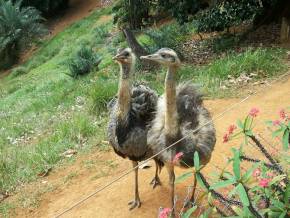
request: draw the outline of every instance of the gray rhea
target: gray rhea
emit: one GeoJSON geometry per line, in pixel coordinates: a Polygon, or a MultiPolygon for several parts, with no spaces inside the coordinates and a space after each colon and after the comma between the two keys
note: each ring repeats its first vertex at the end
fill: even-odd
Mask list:
{"type": "MultiPolygon", "coordinates": [[[[172,208],[174,208],[174,183],[175,179],[174,168],[175,165],[186,168],[194,166],[193,158],[195,152],[198,152],[200,159],[202,165],[206,165],[210,160],[216,141],[216,135],[214,125],[209,112],[203,105],[202,95],[194,85],[189,83],[185,83],[181,84],[176,87],[176,77],[177,71],[180,65],[180,61],[176,53],[172,49],[164,48],[153,54],[141,57],[141,59],[145,59],[155,61],[168,68],[165,81],[165,93],[159,99],[157,105],[157,110],[156,115],[153,121],[147,137],[148,145],[151,148],[155,154],[159,152],[184,137],[185,138],[172,147],[160,154],[157,158],[165,164],[169,174],[169,181],[171,189],[171,198],[172,208]],[[183,153],[180,160],[176,162],[173,162],[174,157],[179,151],[183,153]]],[[[194,201],[194,192],[196,184],[196,179],[194,180],[194,186],[190,202],[194,201]]]]}
{"type": "MultiPolygon", "coordinates": [[[[129,158],[132,162],[133,167],[137,167],[139,161],[142,161],[152,156],[152,150],[147,145],[147,135],[149,126],[154,117],[156,110],[157,101],[158,97],[156,93],[148,87],[143,85],[131,85],[131,77],[134,70],[135,62],[135,56],[130,48],[118,50],[117,54],[113,59],[117,61],[120,67],[120,75],[119,88],[117,97],[109,102],[108,107],[110,114],[108,129],[108,139],[116,154],[124,158],[129,158]]],[[[130,209],[141,206],[141,204],[138,189],[138,167],[135,170],[135,197],[133,201],[129,203],[131,205],[130,209]]],[[[152,181],[153,188],[161,183],[158,176],[162,166],[162,162],[155,160],[156,166],[156,174],[152,181]]]]}

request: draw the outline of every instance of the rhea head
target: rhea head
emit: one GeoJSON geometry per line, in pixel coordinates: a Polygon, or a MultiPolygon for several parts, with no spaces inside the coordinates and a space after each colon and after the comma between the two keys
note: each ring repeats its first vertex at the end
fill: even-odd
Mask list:
{"type": "Polygon", "coordinates": [[[154,61],[162,65],[164,65],[168,67],[179,67],[181,63],[179,58],[175,51],[169,48],[161,48],[161,49],[154,53],[146,56],[141,56],[140,59],[149,60],[154,61]]]}
{"type": "Polygon", "coordinates": [[[117,50],[117,54],[113,57],[113,60],[117,61],[120,64],[128,64],[130,65],[135,63],[135,54],[133,53],[131,48],[120,48],[117,50]]]}

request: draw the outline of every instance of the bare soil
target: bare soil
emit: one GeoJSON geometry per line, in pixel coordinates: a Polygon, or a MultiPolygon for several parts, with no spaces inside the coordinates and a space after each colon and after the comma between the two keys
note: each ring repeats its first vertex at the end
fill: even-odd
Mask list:
{"type": "MultiPolygon", "coordinates": [[[[92,193],[97,189],[105,185],[120,175],[131,167],[130,161],[119,158],[113,151],[100,151],[96,149],[89,154],[78,156],[75,163],[66,167],[52,171],[49,176],[25,188],[32,192],[36,189],[44,189],[49,185],[53,185],[55,189],[44,194],[39,198],[40,202],[37,208],[24,209],[20,208],[16,209],[15,217],[54,217],[80,200],[92,193]],[[74,173],[69,180],[67,175],[72,175],[74,173]]],[[[142,202],[142,207],[129,212],[127,203],[133,198],[133,173],[127,176],[64,215],[62,217],[96,217],[103,218],[116,217],[120,218],[139,217],[157,217],[159,207],[168,207],[170,203],[169,196],[169,190],[167,173],[164,168],[161,175],[162,186],[152,190],[149,184],[154,174],[154,166],[148,169],[140,170],[139,179],[140,195],[142,202]]],[[[282,80],[270,86],[258,87],[263,90],[227,113],[220,119],[214,121],[216,126],[218,140],[210,162],[202,172],[209,178],[211,172],[216,171],[224,165],[227,159],[231,154],[231,148],[240,146],[238,141],[227,143],[222,143],[222,136],[230,124],[235,123],[237,119],[242,119],[252,107],[258,107],[261,112],[256,121],[255,132],[264,135],[271,135],[269,131],[265,128],[264,121],[278,118],[278,112],[281,108],[290,107],[290,77],[286,76],[282,80]]],[[[211,112],[214,117],[242,99],[237,98],[235,99],[228,99],[210,100],[205,102],[206,106],[211,112]]],[[[187,193],[187,187],[192,183],[191,178],[187,182],[177,185],[178,209],[187,193]]],[[[273,146],[269,146],[266,142],[266,147],[275,155],[280,155],[278,150],[281,146],[278,142],[266,137],[273,146]]],[[[257,157],[261,154],[253,147],[247,147],[245,151],[253,157],[257,157]]],[[[177,176],[186,171],[178,168],[176,170],[177,176]]]]}

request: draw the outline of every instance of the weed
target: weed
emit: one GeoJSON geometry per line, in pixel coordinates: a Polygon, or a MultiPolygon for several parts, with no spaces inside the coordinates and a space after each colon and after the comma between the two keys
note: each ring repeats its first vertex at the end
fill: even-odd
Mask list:
{"type": "Polygon", "coordinates": [[[74,78],[76,78],[80,76],[85,75],[89,73],[95,68],[97,68],[101,61],[100,57],[94,53],[92,49],[86,46],[81,46],[81,47],[76,53],[73,58],[69,59],[68,62],[69,69],[71,73],[70,75],[74,78]]]}

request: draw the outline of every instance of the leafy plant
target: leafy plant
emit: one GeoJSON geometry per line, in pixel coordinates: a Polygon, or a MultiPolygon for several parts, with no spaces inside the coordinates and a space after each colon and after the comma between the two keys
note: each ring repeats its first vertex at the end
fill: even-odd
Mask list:
{"type": "MultiPolygon", "coordinates": [[[[26,6],[24,7],[30,6],[34,7],[41,11],[45,15],[51,15],[56,13],[54,12],[67,8],[68,6],[69,0],[22,0],[21,2],[21,6],[26,6]]],[[[14,0],[13,2],[16,2],[17,0],[16,1],[14,0]]]]}
{"type": "Polygon", "coordinates": [[[204,32],[221,31],[232,26],[237,25],[241,23],[246,20],[252,20],[257,13],[261,10],[258,1],[252,0],[244,0],[236,2],[225,0],[218,4],[216,4],[212,7],[202,11],[196,15],[197,32],[204,32]]]}
{"type": "Polygon", "coordinates": [[[43,19],[40,15],[39,11],[34,8],[30,7],[21,7],[21,1],[17,1],[14,5],[10,0],[8,1],[0,0],[0,68],[6,68],[10,66],[16,62],[19,56],[20,51],[28,45],[30,45],[33,40],[47,32],[41,23],[43,19]]]}
{"type": "Polygon", "coordinates": [[[91,72],[93,68],[97,68],[101,61],[101,59],[97,54],[96,55],[92,49],[86,46],[81,46],[81,47],[76,53],[73,58],[69,59],[68,63],[69,69],[71,73],[70,75],[74,78],[76,78],[80,76],[85,75],[91,72]]]}
{"type": "Polygon", "coordinates": [[[154,29],[146,31],[145,33],[153,42],[154,43],[147,45],[143,45],[151,52],[155,51],[158,49],[165,47],[171,48],[175,50],[182,59],[182,50],[180,47],[181,42],[185,40],[187,34],[190,30],[188,29],[186,25],[182,26],[176,23],[170,23],[172,24],[165,25],[158,29],[154,29]]]}
{"type": "Polygon", "coordinates": [[[149,11],[151,3],[150,1],[146,0],[135,0],[131,1],[127,0],[120,0],[115,2],[115,4],[112,10],[113,10],[114,16],[114,23],[118,25],[120,27],[126,27],[132,29],[140,29],[145,23],[147,19],[148,21],[149,15],[149,11]]]}
{"type": "MultiPolygon", "coordinates": [[[[198,153],[194,154],[195,176],[197,181],[206,192],[208,196],[209,206],[213,209],[210,213],[214,211],[224,217],[234,216],[237,217],[286,217],[290,208],[289,201],[290,188],[289,179],[289,170],[285,171],[277,158],[273,158],[272,156],[254,134],[254,119],[259,115],[259,109],[253,107],[249,113],[243,121],[238,120],[237,125],[231,125],[228,130],[223,139],[224,143],[241,135],[244,137],[244,142],[239,149],[233,148],[233,156],[229,159],[228,164],[232,164],[232,172],[226,171],[226,166],[218,175],[218,179],[210,185],[200,171],[202,167],[200,165],[198,153]],[[266,160],[252,158],[246,155],[243,150],[244,146],[248,145],[251,141],[260,151],[266,160]],[[217,191],[222,188],[226,188],[230,190],[227,197],[217,191]],[[249,162],[253,164],[244,171],[242,169],[242,162],[249,162]],[[227,207],[227,211],[222,211],[219,207],[221,204],[227,207]],[[216,199],[214,204],[212,199],[216,199]]],[[[285,110],[280,110],[280,120],[271,121],[267,121],[267,124],[275,127],[276,129],[273,133],[273,137],[281,136],[284,149],[288,151],[289,147],[289,117],[285,110]]],[[[178,177],[181,178],[188,177],[189,172],[178,177]]],[[[207,218],[209,209],[204,214],[207,218]]],[[[188,210],[194,210],[195,206],[188,210]]]]}

